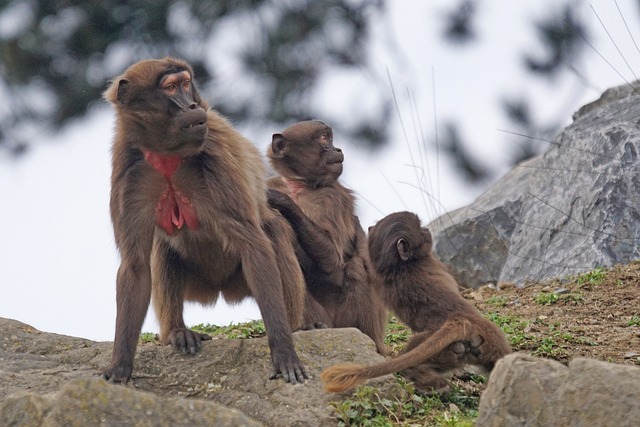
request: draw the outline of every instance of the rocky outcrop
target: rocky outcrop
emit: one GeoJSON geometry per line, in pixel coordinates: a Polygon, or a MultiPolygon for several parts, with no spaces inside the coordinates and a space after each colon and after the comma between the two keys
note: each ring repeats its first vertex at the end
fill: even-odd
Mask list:
{"type": "Polygon", "coordinates": [[[129,425],[206,427],[211,426],[259,426],[264,425],[235,410],[205,400],[177,398],[163,398],[151,393],[142,392],[126,387],[116,387],[96,377],[73,380],[52,396],[44,396],[34,393],[19,393],[4,400],[0,405],[0,425],[49,426],[83,427],[88,426],[122,426],[129,425]]]}
{"type": "Polygon", "coordinates": [[[520,164],[469,206],[444,215],[429,224],[435,240],[434,252],[455,271],[462,285],[475,288],[486,283],[510,282],[520,284],[582,273],[599,266],[606,267],[640,258],[640,204],[637,197],[640,184],[640,93],[628,86],[608,90],[598,101],[581,108],[574,116],[574,123],[566,127],[543,154],[520,164]]]}
{"type": "MultiPolygon", "coordinates": [[[[110,362],[112,343],[92,341],[42,332],[20,322],[0,318],[0,425],[64,425],[231,425],[257,425],[256,421],[268,426],[335,426],[336,421],[329,403],[341,397],[325,393],[318,376],[322,369],[339,361],[370,363],[381,360],[372,341],[355,328],[295,332],[294,339],[298,354],[312,378],[303,384],[292,385],[280,380],[268,380],[271,370],[270,356],[266,338],[244,339],[222,339],[205,342],[202,351],[194,356],[179,354],[168,347],[151,344],[140,345],[136,356],[133,381],[127,386],[111,385],[99,378],[101,372],[110,362]]],[[[392,393],[397,383],[390,375],[370,383],[392,393]]]]}
{"type": "Polygon", "coordinates": [[[640,419],[640,368],[630,366],[613,364],[595,360],[579,358],[572,360],[567,367],[558,362],[515,353],[502,359],[495,366],[486,389],[481,398],[477,423],[477,427],[552,426],[588,426],[592,427],[607,426],[626,427],[637,426],[640,419]]]}

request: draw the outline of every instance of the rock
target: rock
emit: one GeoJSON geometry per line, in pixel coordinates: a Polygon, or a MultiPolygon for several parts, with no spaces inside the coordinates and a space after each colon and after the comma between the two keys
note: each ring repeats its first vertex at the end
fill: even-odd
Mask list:
{"type": "Polygon", "coordinates": [[[618,365],[590,359],[577,358],[571,361],[567,367],[558,362],[516,353],[507,356],[497,363],[492,373],[486,389],[481,398],[477,423],[477,427],[522,426],[548,426],[552,425],[565,426],[635,426],[640,418],[640,368],[624,365],[618,365]]]}
{"type": "Polygon", "coordinates": [[[545,153],[521,163],[468,206],[442,216],[429,224],[435,239],[434,251],[438,257],[451,266],[463,286],[474,288],[486,283],[511,282],[519,284],[578,274],[599,266],[606,267],[640,258],[640,206],[637,202],[637,192],[640,187],[639,159],[640,141],[640,94],[625,86],[608,90],[599,100],[582,108],[574,117],[575,121],[561,132],[545,153]]]}
{"type": "Polygon", "coordinates": [[[149,393],[137,391],[131,388],[114,386],[99,378],[74,379],[51,397],[42,396],[34,393],[19,393],[4,400],[0,405],[0,425],[57,426],[78,426],[97,425],[112,426],[135,425],[162,426],[259,426],[263,425],[238,411],[218,404],[202,400],[178,398],[165,398],[149,393]]]}
{"type": "MultiPolygon", "coordinates": [[[[202,351],[194,356],[179,354],[169,347],[152,344],[139,345],[134,368],[134,377],[128,386],[112,385],[99,380],[101,370],[108,367],[113,343],[99,342],[42,332],[20,322],[0,318],[0,408],[0,425],[12,425],[1,420],[11,420],[23,412],[36,425],[59,411],[71,395],[81,395],[87,410],[54,416],[69,417],[57,425],[92,425],[97,417],[103,417],[105,425],[119,425],[124,419],[144,425],[157,425],[147,421],[146,411],[166,410],[175,412],[178,420],[183,418],[185,405],[192,405],[213,416],[230,417],[230,424],[240,419],[221,406],[232,408],[267,426],[334,426],[336,421],[329,403],[350,394],[338,395],[325,393],[319,380],[319,371],[337,362],[372,363],[383,359],[376,353],[374,342],[355,328],[318,330],[295,332],[294,340],[298,354],[312,378],[303,384],[292,385],[280,380],[268,380],[271,370],[270,356],[266,338],[244,339],[221,339],[205,342],[202,351]],[[123,402],[125,414],[118,413],[111,402],[123,402]],[[77,392],[86,388],[85,394],[77,392]]],[[[391,393],[398,384],[391,375],[369,382],[383,391],[391,393]]]]}

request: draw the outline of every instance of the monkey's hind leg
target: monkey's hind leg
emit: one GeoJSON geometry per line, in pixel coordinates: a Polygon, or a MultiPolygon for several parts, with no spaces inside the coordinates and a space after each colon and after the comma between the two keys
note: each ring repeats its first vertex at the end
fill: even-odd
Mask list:
{"type": "Polygon", "coordinates": [[[283,295],[285,306],[287,310],[287,317],[292,330],[298,330],[304,326],[304,314],[305,306],[306,288],[303,274],[296,256],[293,244],[295,237],[291,228],[280,215],[271,217],[265,224],[264,229],[272,244],[276,257],[277,266],[281,276],[283,295]]]}
{"type": "Polygon", "coordinates": [[[301,329],[306,330],[324,329],[333,327],[333,323],[331,317],[327,312],[324,307],[315,300],[309,292],[307,292],[305,297],[304,318],[304,323],[301,329]]]}
{"type": "Polygon", "coordinates": [[[198,333],[187,328],[184,322],[183,315],[184,295],[187,281],[194,279],[178,253],[171,249],[167,243],[155,240],[151,260],[152,282],[152,301],[160,326],[160,341],[166,345],[171,344],[175,349],[185,353],[194,354],[202,348],[202,341],[212,339],[209,335],[198,333]]]}
{"type": "Polygon", "coordinates": [[[447,394],[450,390],[450,385],[443,375],[427,363],[425,363],[408,368],[400,372],[401,375],[407,379],[412,381],[417,391],[425,395],[440,394],[447,394]]]}

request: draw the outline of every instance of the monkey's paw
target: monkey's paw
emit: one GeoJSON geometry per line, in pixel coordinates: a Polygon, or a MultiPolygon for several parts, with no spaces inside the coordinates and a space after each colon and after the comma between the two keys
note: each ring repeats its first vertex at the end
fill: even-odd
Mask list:
{"type": "Polygon", "coordinates": [[[288,195],[280,191],[272,189],[267,190],[267,198],[269,206],[280,211],[287,211],[295,208],[296,204],[288,195]]]}
{"type": "Polygon", "coordinates": [[[309,378],[304,367],[298,358],[296,352],[280,351],[276,353],[272,351],[273,371],[269,378],[272,379],[282,378],[287,382],[292,383],[290,384],[304,383],[304,380],[309,378]]]}
{"type": "Polygon", "coordinates": [[[126,384],[130,380],[132,372],[132,366],[128,364],[120,363],[122,364],[114,364],[103,373],[102,377],[109,382],[114,383],[126,384]]]}
{"type": "Polygon", "coordinates": [[[309,324],[302,327],[301,330],[305,331],[321,329],[325,329],[329,328],[328,325],[322,322],[315,322],[309,324]]]}
{"type": "Polygon", "coordinates": [[[448,394],[450,391],[450,385],[443,375],[431,368],[427,365],[421,364],[409,368],[401,372],[404,377],[412,381],[416,390],[425,395],[442,394],[448,394]]]}
{"type": "Polygon", "coordinates": [[[213,339],[209,335],[196,332],[186,328],[182,328],[180,329],[176,329],[171,331],[165,341],[166,344],[170,344],[177,350],[185,354],[194,354],[202,349],[202,341],[213,339]]]}

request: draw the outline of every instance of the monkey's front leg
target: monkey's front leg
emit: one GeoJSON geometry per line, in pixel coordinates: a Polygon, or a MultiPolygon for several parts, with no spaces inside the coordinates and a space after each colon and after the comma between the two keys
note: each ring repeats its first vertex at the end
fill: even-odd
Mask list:
{"type": "Polygon", "coordinates": [[[124,257],[117,273],[116,294],[117,310],[115,335],[111,366],[103,374],[104,378],[115,383],[127,383],[131,377],[135,352],[142,326],[150,302],[151,281],[150,270],[148,260],[134,259],[123,254],[124,257]]]}
{"type": "Polygon", "coordinates": [[[281,376],[285,381],[294,384],[303,382],[308,376],[296,352],[294,347],[291,327],[287,319],[287,308],[284,301],[283,288],[283,282],[277,266],[275,255],[272,245],[266,235],[260,235],[261,230],[257,230],[253,233],[247,234],[254,240],[242,239],[242,233],[237,233],[236,243],[244,246],[242,253],[242,266],[247,284],[260,310],[267,334],[271,355],[273,371],[269,378],[273,379],[281,376]]]}
{"type": "Polygon", "coordinates": [[[194,354],[202,348],[202,341],[212,339],[209,335],[196,332],[187,328],[183,320],[184,291],[188,281],[194,279],[189,269],[179,254],[172,250],[167,242],[156,238],[151,259],[151,267],[153,272],[152,293],[155,311],[160,324],[160,341],[166,345],[171,344],[175,349],[183,353],[194,354]]]}

